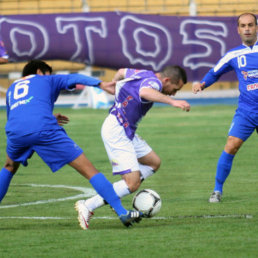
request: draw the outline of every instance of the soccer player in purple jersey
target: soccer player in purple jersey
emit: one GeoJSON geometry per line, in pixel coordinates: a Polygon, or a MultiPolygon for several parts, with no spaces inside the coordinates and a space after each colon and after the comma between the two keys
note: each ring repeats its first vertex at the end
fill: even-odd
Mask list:
{"type": "MultiPolygon", "coordinates": [[[[115,102],[103,124],[102,129],[102,138],[113,169],[113,175],[119,175],[122,177],[120,181],[115,182],[113,185],[115,191],[120,198],[128,195],[138,189],[142,181],[152,175],[159,169],[161,161],[159,157],[144,140],[137,135],[136,131],[138,124],[152,106],[154,102],[161,102],[181,109],[185,111],[189,111],[190,107],[189,103],[183,100],[176,100],[170,97],[175,95],[183,86],[187,81],[185,70],[178,66],[167,66],[160,72],[156,73],[146,70],[124,69],[120,69],[115,76],[116,86],[115,102]]],[[[105,201],[100,195],[96,195],[89,199],[77,201],[85,206],[88,211],[88,224],[95,209],[104,205],[105,201]]]]}
{"type": "Polygon", "coordinates": [[[255,130],[258,132],[258,49],[257,34],[258,32],[257,19],[255,15],[251,13],[243,13],[238,18],[238,33],[240,36],[243,44],[227,52],[218,62],[215,67],[210,70],[201,81],[200,83],[193,83],[193,92],[196,93],[203,90],[218,80],[221,75],[231,70],[235,70],[237,76],[239,81],[239,88],[240,94],[238,103],[238,107],[229,130],[226,144],[217,164],[217,170],[215,180],[215,187],[209,199],[209,202],[214,203],[220,202],[222,196],[224,183],[230,173],[234,157],[242,145],[255,130]]]}
{"type": "Polygon", "coordinates": [[[8,59],[9,57],[5,48],[3,40],[2,39],[0,34],[0,64],[4,64],[8,62],[8,59]]]}
{"type": "MultiPolygon", "coordinates": [[[[87,158],[80,147],[67,135],[65,131],[59,124],[63,124],[67,122],[66,117],[61,115],[54,116],[53,113],[54,104],[61,90],[74,88],[76,84],[89,85],[89,86],[98,87],[110,92],[114,91],[115,82],[102,82],[97,79],[79,74],[59,75],[51,75],[52,68],[44,62],[40,60],[33,60],[26,64],[23,70],[23,78],[15,81],[9,88],[6,95],[7,113],[6,133],[7,137],[7,158],[3,168],[0,170],[0,203],[7,191],[12,178],[21,164],[27,167],[29,158],[36,152],[54,173],[65,165],[68,164],[76,170],[89,181],[98,193],[113,207],[123,224],[128,227],[132,225],[132,223],[140,221],[142,214],[136,211],[128,211],[123,207],[119,198],[115,192],[112,185],[103,174],[99,172],[87,158]]],[[[76,205],[80,226],[84,229],[88,228],[85,222],[85,212],[83,207],[76,205]]]]}

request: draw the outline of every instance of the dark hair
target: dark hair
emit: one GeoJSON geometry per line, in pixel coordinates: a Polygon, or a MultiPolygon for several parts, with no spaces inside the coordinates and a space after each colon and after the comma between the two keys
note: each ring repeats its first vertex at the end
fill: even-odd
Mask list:
{"type": "Polygon", "coordinates": [[[33,74],[37,74],[37,70],[39,69],[44,75],[47,72],[52,73],[52,67],[47,64],[43,61],[41,60],[35,59],[30,61],[24,66],[22,74],[22,76],[27,76],[33,74]]]}
{"type": "Polygon", "coordinates": [[[170,65],[165,67],[164,67],[160,73],[161,73],[163,77],[169,77],[172,83],[178,84],[178,83],[181,79],[185,85],[187,82],[187,75],[185,70],[181,67],[177,65],[170,65]]]}
{"type": "Polygon", "coordinates": [[[239,27],[239,21],[242,16],[248,15],[253,16],[255,23],[256,26],[257,24],[257,18],[255,14],[251,13],[244,13],[240,15],[239,14],[237,21],[239,27]]]}

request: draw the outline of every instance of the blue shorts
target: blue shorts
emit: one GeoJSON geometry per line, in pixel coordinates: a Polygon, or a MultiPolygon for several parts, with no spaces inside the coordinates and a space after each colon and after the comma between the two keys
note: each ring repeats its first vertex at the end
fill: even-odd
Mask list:
{"type": "Polygon", "coordinates": [[[42,131],[20,137],[15,137],[7,138],[7,146],[6,150],[8,155],[13,161],[21,163],[25,166],[29,165],[28,164],[27,160],[31,157],[35,151],[50,168],[54,172],[74,160],[84,152],[73,140],[69,138],[64,129],[54,130],[42,131]]]}
{"type": "Polygon", "coordinates": [[[256,130],[258,134],[258,114],[238,109],[237,109],[234,117],[232,121],[231,126],[227,135],[237,137],[245,141],[249,138],[255,129],[257,129],[256,130]]]}

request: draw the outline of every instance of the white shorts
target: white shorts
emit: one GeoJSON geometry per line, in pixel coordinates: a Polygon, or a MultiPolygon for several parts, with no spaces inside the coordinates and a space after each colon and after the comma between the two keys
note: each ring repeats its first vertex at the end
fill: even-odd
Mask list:
{"type": "Polygon", "coordinates": [[[101,133],[104,144],[110,161],[112,166],[113,173],[114,175],[119,174],[123,175],[124,174],[129,173],[133,171],[140,171],[139,166],[138,159],[146,155],[152,151],[151,147],[142,139],[136,134],[132,140],[129,139],[125,133],[124,129],[118,122],[115,116],[110,114],[105,120],[102,126],[101,133]]]}

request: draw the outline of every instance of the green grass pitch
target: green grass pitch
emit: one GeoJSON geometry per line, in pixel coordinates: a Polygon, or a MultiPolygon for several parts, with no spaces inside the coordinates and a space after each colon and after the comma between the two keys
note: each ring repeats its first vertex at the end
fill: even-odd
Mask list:
{"type": "MultiPolygon", "coordinates": [[[[125,228],[108,206],[96,210],[88,231],[81,230],[77,221],[77,215],[73,207],[81,192],[78,187],[91,188],[90,184],[68,166],[53,174],[50,170],[36,154],[30,159],[28,167],[21,167],[13,179],[8,192],[0,207],[0,258],[21,257],[126,257],[221,257],[258,257],[258,204],[257,133],[253,134],[243,146],[235,158],[232,171],[224,187],[223,202],[216,204],[209,204],[208,199],[213,187],[217,161],[224,147],[226,137],[234,112],[235,106],[194,106],[189,114],[170,107],[154,107],[140,123],[138,134],[146,140],[161,157],[162,163],[160,170],[142,184],[141,189],[149,188],[158,192],[162,199],[162,208],[156,218],[143,220],[130,229],[125,228]]],[[[83,148],[88,158],[113,182],[120,178],[111,176],[111,167],[108,161],[100,135],[101,124],[107,114],[107,110],[78,109],[78,110],[58,108],[54,111],[70,116],[70,122],[65,128],[69,136],[83,148]]],[[[0,110],[0,159],[2,166],[5,159],[5,140],[4,127],[6,120],[5,110],[0,110]]],[[[123,199],[124,207],[131,208],[133,194],[123,199]]]]}

